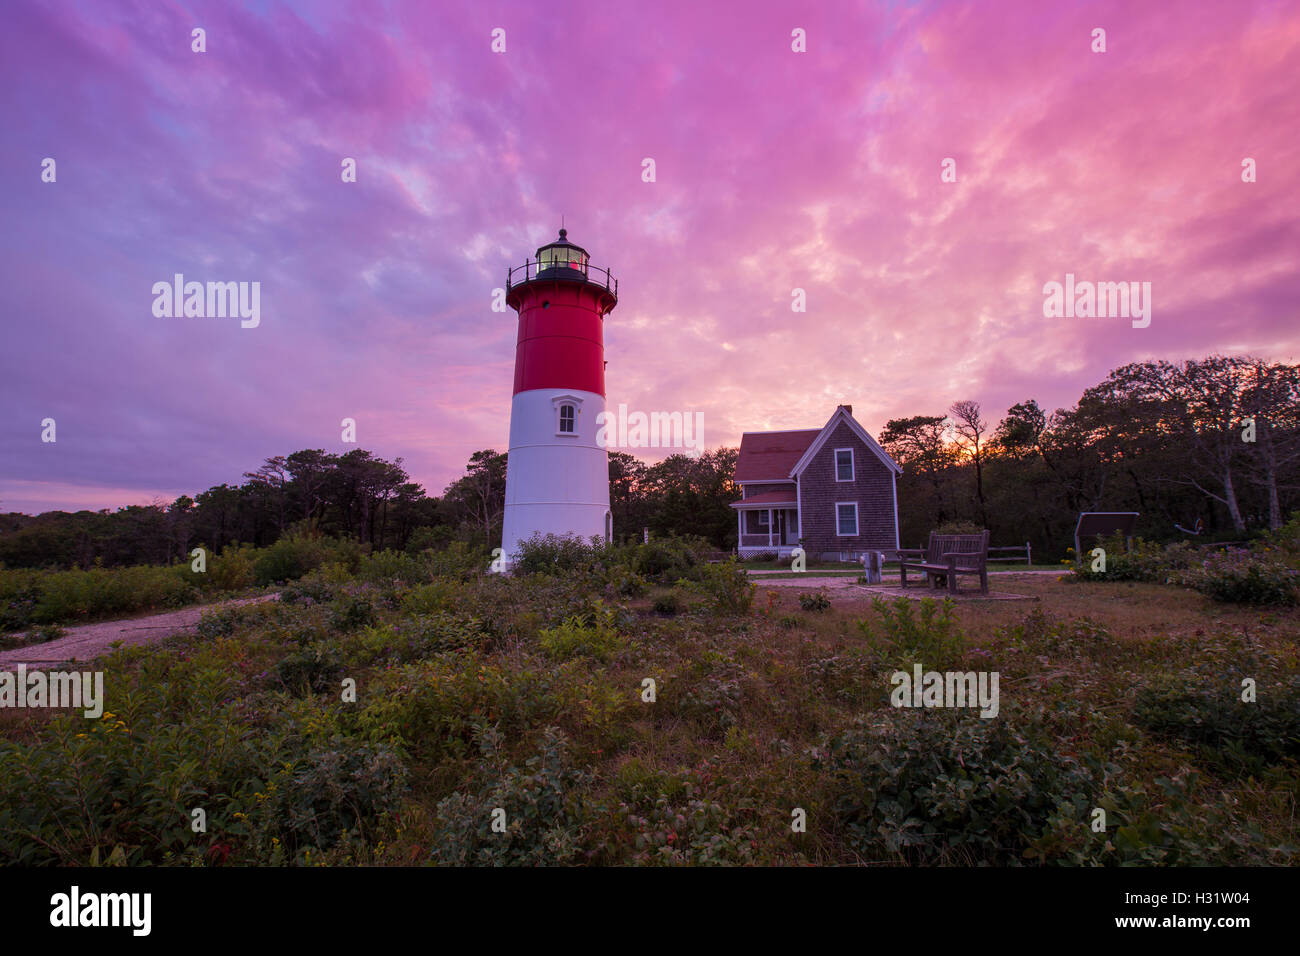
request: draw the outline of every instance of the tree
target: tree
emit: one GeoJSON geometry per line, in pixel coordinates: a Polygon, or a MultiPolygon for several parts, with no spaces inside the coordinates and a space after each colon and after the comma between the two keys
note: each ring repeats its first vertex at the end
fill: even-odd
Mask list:
{"type": "Polygon", "coordinates": [[[500,541],[505,498],[505,485],[507,470],[507,455],[490,449],[477,451],[471,455],[465,476],[447,486],[441,502],[453,525],[472,526],[490,548],[500,541]]]}
{"type": "Polygon", "coordinates": [[[976,495],[979,517],[983,527],[988,527],[988,522],[984,489],[983,472],[984,456],[982,440],[988,429],[988,423],[982,419],[979,403],[964,399],[952,405],[950,409],[958,444],[974,463],[976,495]]]}

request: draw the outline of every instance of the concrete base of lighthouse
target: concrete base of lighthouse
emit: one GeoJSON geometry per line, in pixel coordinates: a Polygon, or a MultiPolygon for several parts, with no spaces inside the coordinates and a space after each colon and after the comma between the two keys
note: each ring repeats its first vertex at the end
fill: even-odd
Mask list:
{"type": "Polygon", "coordinates": [[[601,429],[597,419],[606,408],[603,396],[589,391],[558,389],[535,389],[515,394],[512,402],[502,545],[507,567],[518,552],[520,543],[537,534],[612,539],[612,522],[609,499],[608,460],[606,448],[596,440],[601,429]],[[561,431],[560,407],[565,404],[574,406],[573,432],[561,431]]]}

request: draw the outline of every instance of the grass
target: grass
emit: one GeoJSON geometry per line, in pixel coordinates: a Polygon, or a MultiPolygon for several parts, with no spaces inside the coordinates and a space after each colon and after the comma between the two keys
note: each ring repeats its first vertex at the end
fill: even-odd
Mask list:
{"type": "Polygon", "coordinates": [[[875,608],[869,590],[832,591],[829,610],[803,611],[795,588],[757,588],[748,611],[718,615],[708,582],[683,587],[656,582],[633,598],[618,594],[618,575],[582,569],[524,578],[352,575],[337,567],[307,575],[282,601],[225,611],[159,648],[121,650],[105,662],[108,720],[97,722],[33,711],[0,710],[0,862],[86,864],[118,850],[133,864],[756,864],[1079,863],[1297,864],[1300,769],[1291,757],[1236,761],[1233,740],[1206,743],[1207,714],[1172,712],[1154,722],[1136,707],[1146,689],[1256,678],[1263,699],[1298,705],[1278,689],[1300,676],[1300,609],[1242,609],[1168,586],[1025,576],[1013,588],[1030,601],[959,601],[953,642],[915,639],[875,608]],[[902,711],[889,706],[890,674],[919,652],[927,668],[999,671],[1002,714],[992,721],[937,711],[902,711]],[[183,823],[194,805],[208,809],[209,833],[195,835],[183,823]],[[515,828],[495,837],[487,825],[494,807],[504,807],[515,828]],[[1086,824],[1094,807],[1110,807],[1108,832],[1095,835],[1086,824]],[[807,811],[807,833],[793,834],[788,821],[795,806],[807,811]],[[356,681],[355,704],[339,694],[344,679],[356,681]]]}

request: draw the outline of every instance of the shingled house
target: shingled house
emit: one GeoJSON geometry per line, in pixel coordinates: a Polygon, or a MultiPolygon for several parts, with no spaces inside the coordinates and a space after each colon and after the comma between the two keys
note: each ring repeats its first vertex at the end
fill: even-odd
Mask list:
{"type": "Polygon", "coordinates": [[[896,479],[901,469],[852,416],[852,406],[840,405],[822,429],[743,433],[734,478],[742,489],[743,499],[732,504],[738,515],[739,553],[742,558],[770,551],[785,557],[800,544],[810,558],[855,560],[867,551],[891,551],[899,548],[896,479]]]}

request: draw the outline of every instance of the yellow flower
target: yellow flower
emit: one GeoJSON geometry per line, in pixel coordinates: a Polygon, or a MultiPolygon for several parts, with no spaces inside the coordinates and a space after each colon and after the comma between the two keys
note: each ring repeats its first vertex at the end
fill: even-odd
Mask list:
{"type": "Polygon", "coordinates": [[[247,814],[240,812],[233,813],[236,820],[243,820],[247,819],[247,814]]]}

